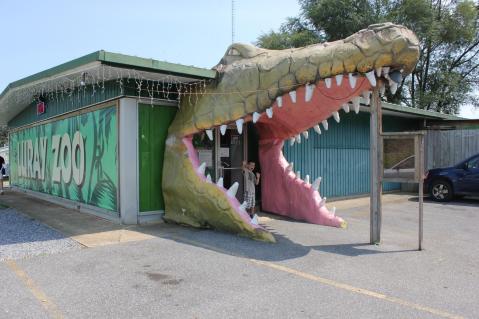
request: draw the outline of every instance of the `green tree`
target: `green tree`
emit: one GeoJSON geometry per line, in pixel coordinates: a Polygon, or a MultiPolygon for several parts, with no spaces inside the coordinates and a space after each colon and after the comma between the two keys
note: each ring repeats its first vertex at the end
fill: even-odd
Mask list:
{"type": "Polygon", "coordinates": [[[416,68],[410,76],[404,79],[395,95],[387,94],[386,99],[391,102],[400,103],[415,107],[453,114],[458,113],[460,106],[466,104],[479,105],[475,92],[479,79],[479,21],[478,16],[479,6],[471,0],[457,1],[427,0],[300,0],[301,12],[299,17],[288,19],[281,27],[279,32],[271,31],[258,37],[257,44],[262,47],[276,49],[296,47],[327,41],[333,41],[344,38],[374,23],[389,21],[407,26],[415,32],[421,43],[420,57],[416,68]]]}

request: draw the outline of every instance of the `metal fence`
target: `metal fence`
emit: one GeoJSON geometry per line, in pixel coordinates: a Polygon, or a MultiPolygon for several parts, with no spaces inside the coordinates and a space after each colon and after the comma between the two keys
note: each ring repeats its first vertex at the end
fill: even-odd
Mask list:
{"type": "Polygon", "coordinates": [[[461,130],[429,130],[426,135],[425,145],[426,151],[426,169],[428,169],[452,166],[472,155],[479,153],[479,129],[463,129],[461,130]]]}

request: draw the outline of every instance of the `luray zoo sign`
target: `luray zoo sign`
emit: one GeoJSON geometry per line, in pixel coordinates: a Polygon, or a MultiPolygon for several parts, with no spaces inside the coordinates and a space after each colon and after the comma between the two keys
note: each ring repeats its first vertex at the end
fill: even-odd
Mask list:
{"type": "MultiPolygon", "coordinates": [[[[85,154],[84,141],[80,131],[76,131],[72,140],[67,132],[63,136],[57,135],[52,136],[51,156],[53,156],[52,166],[52,181],[56,183],[70,183],[73,175],[73,180],[76,185],[81,186],[83,182],[85,171],[85,154]]],[[[48,138],[42,137],[32,141],[31,139],[19,142],[17,146],[17,177],[37,179],[44,181],[45,177],[45,170],[48,142],[48,138]]]]}
{"type": "Polygon", "coordinates": [[[117,146],[117,120],[116,107],[107,107],[95,111],[14,132],[10,134],[11,181],[12,185],[22,188],[45,193],[96,206],[113,212],[117,211],[117,183],[118,179],[117,146]]]}

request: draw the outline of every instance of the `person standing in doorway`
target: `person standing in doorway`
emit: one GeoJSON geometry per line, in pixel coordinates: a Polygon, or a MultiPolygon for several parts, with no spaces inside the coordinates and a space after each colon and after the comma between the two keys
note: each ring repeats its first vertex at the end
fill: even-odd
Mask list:
{"type": "Polygon", "coordinates": [[[245,182],[245,194],[246,208],[251,218],[253,218],[255,214],[255,189],[256,185],[259,185],[260,179],[260,173],[254,173],[255,166],[255,162],[248,162],[244,161],[242,166],[245,182]]]}
{"type": "Polygon", "coordinates": [[[3,157],[1,155],[0,157],[0,195],[3,195],[4,193],[3,184],[3,180],[5,172],[5,161],[3,157]]]}

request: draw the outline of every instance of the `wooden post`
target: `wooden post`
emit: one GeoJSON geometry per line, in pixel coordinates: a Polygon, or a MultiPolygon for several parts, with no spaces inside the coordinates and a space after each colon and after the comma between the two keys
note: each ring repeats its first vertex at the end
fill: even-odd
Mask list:
{"type": "Polygon", "coordinates": [[[424,136],[419,136],[419,172],[420,176],[419,177],[419,219],[418,250],[420,251],[422,250],[423,232],[423,188],[424,180],[423,176],[424,172],[424,136]]]}
{"type": "Polygon", "coordinates": [[[370,244],[379,244],[381,239],[381,230],[382,208],[381,202],[382,192],[382,182],[383,150],[381,133],[382,135],[382,115],[381,104],[378,87],[382,84],[378,81],[378,86],[373,89],[370,112],[370,166],[371,170],[370,189],[370,244]]]}

